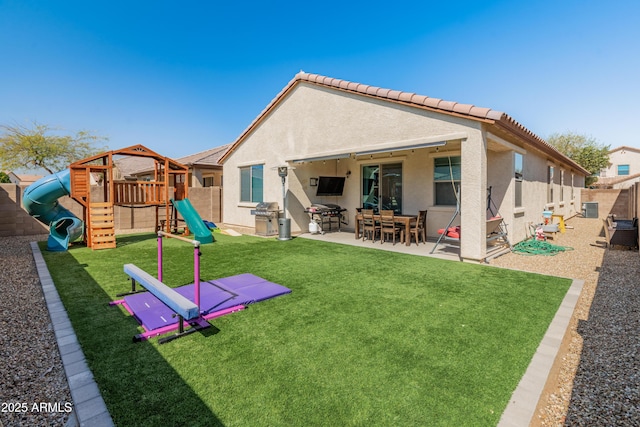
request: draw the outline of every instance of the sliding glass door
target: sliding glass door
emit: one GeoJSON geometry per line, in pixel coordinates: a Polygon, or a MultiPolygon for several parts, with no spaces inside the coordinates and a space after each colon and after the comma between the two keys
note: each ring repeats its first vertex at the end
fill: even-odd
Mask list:
{"type": "Polygon", "coordinates": [[[402,163],[387,163],[383,164],[362,165],[362,207],[366,209],[374,209],[376,212],[380,210],[392,210],[397,214],[402,214],[402,163]]]}

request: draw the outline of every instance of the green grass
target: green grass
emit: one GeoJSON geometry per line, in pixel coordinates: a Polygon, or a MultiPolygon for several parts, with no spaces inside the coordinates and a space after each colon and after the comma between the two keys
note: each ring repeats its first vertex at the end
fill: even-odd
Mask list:
{"type": "MultiPolygon", "coordinates": [[[[202,280],[207,280],[248,272],[293,289],[291,294],[252,305],[249,309],[210,321],[214,327],[161,346],[155,340],[134,344],[130,338],[141,330],[136,321],[119,307],[107,304],[130,287],[122,268],[124,263],[132,263],[156,275],[156,239],[151,235],[120,236],[117,249],[96,251],[79,246],[62,253],[42,251],[115,424],[123,426],[217,425],[236,426],[285,426],[496,425],[570,284],[568,280],[513,271],[301,239],[283,242],[272,239],[216,235],[216,242],[202,247],[202,280]]],[[[193,282],[192,246],[176,240],[165,240],[164,282],[174,287],[193,282]]]]}

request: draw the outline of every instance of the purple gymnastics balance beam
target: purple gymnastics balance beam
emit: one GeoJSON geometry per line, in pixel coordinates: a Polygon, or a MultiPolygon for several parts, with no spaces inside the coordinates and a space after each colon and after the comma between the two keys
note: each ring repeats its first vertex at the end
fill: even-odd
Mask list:
{"type": "Polygon", "coordinates": [[[111,302],[111,305],[121,304],[142,326],[145,332],[134,337],[134,342],[178,330],[177,334],[161,339],[159,343],[164,343],[197,330],[209,327],[208,320],[214,318],[244,309],[246,305],[292,292],[288,288],[247,273],[205,282],[200,281],[200,242],[160,231],[158,231],[158,275],[157,279],[132,264],[124,264],[124,270],[132,279],[132,290],[119,296],[127,295],[123,299],[111,302]],[[162,241],[165,236],[192,244],[194,248],[194,284],[171,288],[162,282],[163,272],[163,254],[162,241]],[[147,291],[136,290],[136,282],[145,287],[147,291]],[[183,329],[192,326],[187,330],[183,329]]]}
{"type": "MultiPolygon", "coordinates": [[[[249,273],[238,275],[200,283],[200,305],[201,321],[205,321],[241,310],[247,305],[290,293],[290,289],[249,273]]],[[[144,292],[125,296],[122,300],[115,301],[111,304],[122,304],[129,313],[134,316],[146,331],[136,336],[136,340],[145,340],[151,337],[165,334],[176,329],[177,319],[174,312],[154,295],[149,292],[144,292]]],[[[194,283],[173,289],[178,293],[191,301],[194,301],[196,287],[194,283]]],[[[184,326],[188,326],[186,320],[184,326]]]]}

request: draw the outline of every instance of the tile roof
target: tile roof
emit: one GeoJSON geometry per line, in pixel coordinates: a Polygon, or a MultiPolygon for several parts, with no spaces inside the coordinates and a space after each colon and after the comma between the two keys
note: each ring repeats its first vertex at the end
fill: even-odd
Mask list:
{"type": "Polygon", "coordinates": [[[15,177],[15,178],[18,182],[16,183],[20,184],[25,185],[33,183],[44,176],[40,175],[17,174],[13,172],[9,172],[7,175],[10,177],[15,177]]]}
{"type": "Polygon", "coordinates": [[[634,147],[624,146],[619,146],[619,147],[609,150],[609,154],[610,154],[617,151],[631,151],[636,153],[640,153],[640,149],[634,147]]]}
{"type": "Polygon", "coordinates": [[[117,168],[121,174],[121,178],[128,176],[132,176],[138,173],[153,171],[154,167],[154,159],[150,158],[141,157],[133,156],[124,156],[113,160],[114,164],[117,168]]]}
{"type": "Polygon", "coordinates": [[[220,166],[219,160],[226,152],[230,148],[231,144],[224,145],[207,150],[180,158],[176,160],[181,163],[189,166],[193,165],[208,166],[220,166]]]}
{"type": "Polygon", "coordinates": [[[597,181],[591,185],[597,187],[604,187],[611,186],[625,182],[633,179],[640,178],[640,173],[635,173],[637,174],[630,175],[610,177],[599,177],[597,181]]]}
{"type": "Polygon", "coordinates": [[[552,157],[559,158],[587,175],[591,174],[581,166],[565,156],[552,146],[505,113],[500,111],[478,106],[439,99],[413,93],[394,90],[308,73],[300,71],[251,123],[241,134],[221,158],[221,163],[263,119],[293,87],[302,82],[313,84],[384,100],[399,103],[442,113],[484,122],[502,129],[521,138],[552,157]]]}
{"type": "Polygon", "coordinates": [[[300,72],[294,79],[294,81],[306,81],[357,93],[364,94],[374,97],[396,101],[443,111],[483,119],[500,120],[505,113],[487,108],[479,107],[469,104],[463,104],[408,92],[387,89],[323,76],[315,74],[309,74],[300,72]]]}

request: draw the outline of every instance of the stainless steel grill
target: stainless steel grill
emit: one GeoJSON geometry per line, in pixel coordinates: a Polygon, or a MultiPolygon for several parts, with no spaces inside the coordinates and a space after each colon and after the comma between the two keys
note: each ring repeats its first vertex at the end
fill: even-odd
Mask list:
{"type": "Polygon", "coordinates": [[[251,214],[255,216],[255,235],[266,236],[278,235],[278,227],[279,207],[277,202],[261,202],[256,207],[256,209],[251,211],[251,214]]]}

